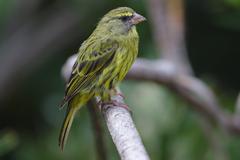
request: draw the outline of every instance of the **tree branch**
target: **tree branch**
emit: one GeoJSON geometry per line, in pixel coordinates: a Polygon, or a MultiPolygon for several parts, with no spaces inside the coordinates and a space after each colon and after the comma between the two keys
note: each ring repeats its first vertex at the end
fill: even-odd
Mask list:
{"type": "MultiPolygon", "coordinates": [[[[153,61],[140,58],[136,60],[131,69],[128,73],[127,76],[128,79],[143,80],[154,82],[165,85],[189,103],[190,103],[192,107],[201,113],[206,117],[211,120],[217,122],[221,127],[227,131],[235,133],[240,135],[240,118],[237,116],[230,115],[222,110],[223,107],[219,104],[216,97],[213,92],[209,89],[205,83],[198,79],[180,72],[173,63],[167,60],[159,60],[153,61]]],[[[76,55],[69,58],[62,70],[62,74],[66,77],[69,76],[69,72],[71,69],[71,67],[76,59],[76,55]]]]}
{"type": "MultiPolygon", "coordinates": [[[[165,55],[162,61],[166,63],[163,64],[168,64],[165,69],[169,74],[164,71],[164,65],[155,63],[151,66],[152,72],[147,73],[149,80],[155,81],[159,83],[163,82],[166,85],[176,93],[178,94],[187,101],[197,110],[202,112],[208,119],[212,119],[225,129],[232,132],[240,134],[240,119],[239,115],[229,115],[223,111],[221,105],[217,101],[216,97],[211,90],[205,83],[191,75],[192,68],[189,62],[186,52],[184,33],[184,20],[183,16],[184,10],[184,1],[182,0],[174,1],[176,0],[149,0],[148,3],[150,8],[149,10],[153,24],[153,30],[154,38],[156,46],[161,45],[162,49],[161,54],[165,55]],[[170,73],[168,70],[170,65],[170,69],[171,67],[170,73]],[[162,81],[164,77],[166,81],[162,81]],[[148,75],[153,73],[152,76],[148,75]]],[[[135,77],[143,78],[147,80],[145,76],[141,75],[140,77],[135,75],[135,77]]],[[[147,71],[151,68],[141,68],[147,71]]],[[[143,67],[145,67],[143,63],[143,67]]]]}
{"type": "MultiPolygon", "coordinates": [[[[109,131],[112,137],[114,143],[122,160],[149,160],[149,157],[145,149],[141,139],[137,130],[130,114],[127,110],[121,107],[112,105],[104,105],[102,109],[102,113],[104,116],[109,131]]],[[[117,96],[112,98],[114,99],[114,100],[120,103],[124,103],[124,102],[121,96],[117,96]]]]}
{"type": "Polygon", "coordinates": [[[128,74],[128,79],[145,80],[152,81],[157,83],[166,85],[170,89],[172,90],[189,103],[190,103],[192,107],[203,114],[207,118],[216,122],[224,129],[233,133],[240,134],[240,118],[228,114],[222,110],[223,107],[219,104],[216,97],[213,92],[209,89],[205,83],[198,79],[194,77],[189,75],[183,74],[177,70],[175,65],[169,61],[164,60],[152,61],[142,59],[138,59],[135,63],[128,74]]]}
{"type": "Polygon", "coordinates": [[[153,35],[152,33],[156,48],[157,46],[158,52],[164,59],[172,61],[177,67],[178,65],[178,69],[183,73],[192,74],[192,69],[189,62],[186,51],[185,37],[184,32],[184,7],[183,0],[148,0],[148,11],[150,16],[149,18],[152,25],[153,35]]]}
{"type": "Polygon", "coordinates": [[[237,98],[236,105],[236,111],[235,111],[237,115],[240,115],[240,92],[237,98]]]}
{"type": "Polygon", "coordinates": [[[95,137],[96,149],[98,156],[98,160],[107,160],[107,154],[104,138],[102,127],[101,120],[98,113],[96,104],[95,104],[93,100],[91,100],[88,104],[87,106],[90,114],[92,124],[95,137]]]}

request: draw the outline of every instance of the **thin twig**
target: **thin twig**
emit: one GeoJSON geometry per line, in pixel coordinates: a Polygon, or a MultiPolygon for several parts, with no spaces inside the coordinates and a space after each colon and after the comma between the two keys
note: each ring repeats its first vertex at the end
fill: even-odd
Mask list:
{"type": "Polygon", "coordinates": [[[98,156],[98,160],[107,160],[107,152],[104,139],[104,131],[103,131],[101,122],[102,122],[101,118],[99,116],[97,107],[92,99],[88,104],[88,108],[90,115],[93,128],[95,140],[96,149],[98,156]]]}
{"type": "Polygon", "coordinates": [[[240,115],[240,92],[237,98],[236,104],[236,108],[235,113],[238,115],[240,115]]]}

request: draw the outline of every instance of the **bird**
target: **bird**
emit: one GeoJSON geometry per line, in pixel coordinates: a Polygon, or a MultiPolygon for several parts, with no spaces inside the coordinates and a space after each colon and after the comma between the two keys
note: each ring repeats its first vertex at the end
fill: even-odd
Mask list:
{"type": "Polygon", "coordinates": [[[136,25],[147,19],[128,7],[118,7],[118,8],[111,10],[101,18],[95,29],[92,33],[81,45],[78,51],[78,55],[75,63],[72,68],[72,72],[65,89],[65,95],[60,105],[60,109],[67,104],[67,109],[65,118],[59,136],[59,145],[62,151],[63,151],[67,140],[74,117],[78,110],[88,102],[92,97],[100,97],[102,103],[111,103],[111,96],[116,93],[115,91],[116,87],[124,78],[138,55],[138,50],[139,36],[136,29],[136,25]]]}

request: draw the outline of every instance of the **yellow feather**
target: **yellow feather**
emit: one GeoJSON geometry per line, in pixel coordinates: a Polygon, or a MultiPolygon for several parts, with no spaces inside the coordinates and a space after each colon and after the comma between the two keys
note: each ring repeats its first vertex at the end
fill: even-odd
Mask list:
{"type": "MultiPolygon", "coordinates": [[[[59,144],[61,149],[63,150],[65,144],[76,112],[94,96],[101,96],[101,101],[106,102],[110,101],[110,90],[114,89],[119,82],[125,77],[137,56],[138,52],[138,45],[139,37],[135,25],[139,22],[139,16],[136,22],[134,22],[134,12],[131,8],[125,7],[120,7],[110,11],[101,19],[96,28],[86,41],[85,40],[79,49],[77,61],[73,67],[71,76],[67,85],[64,99],[62,105],[68,102],[68,110],[59,137],[59,144]]],[[[142,22],[144,19],[142,16],[142,22]]]]}
{"type": "Polygon", "coordinates": [[[69,108],[69,109],[66,115],[62,128],[60,132],[59,141],[59,145],[61,149],[62,150],[63,150],[67,140],[69,133],[74,117],[77,110],[76,108],[70,107],[69,108]]]}

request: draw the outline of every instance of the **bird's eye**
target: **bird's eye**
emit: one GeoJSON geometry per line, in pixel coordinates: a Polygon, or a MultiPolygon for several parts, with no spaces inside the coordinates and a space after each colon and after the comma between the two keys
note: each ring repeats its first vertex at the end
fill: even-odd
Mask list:
{"type": "Polygon", "coordinates": [[[132,16],[124,16],[120,17],[121,20],[125,22],[131,19],[132,16]]]}

